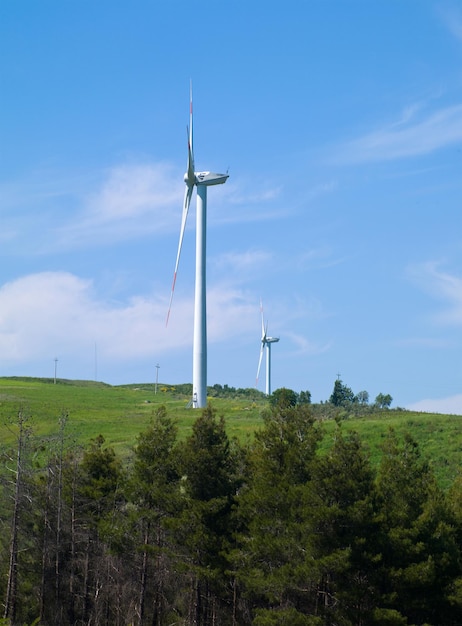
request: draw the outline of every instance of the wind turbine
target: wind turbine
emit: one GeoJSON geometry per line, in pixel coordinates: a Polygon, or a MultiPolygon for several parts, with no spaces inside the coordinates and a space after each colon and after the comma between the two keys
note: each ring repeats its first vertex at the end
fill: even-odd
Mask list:
{"type": "Polygon", "coordinates": [[[264,350],[266,346],[266,395],[271,396],[271,344],[279,341],[279,337],[271,337],[267,335],[267,328],[268,324],[264,325],[263,308],[262,303],[260,303],[262,330],[261,347],[256,379],[256,385],[258,388],[258,382],[264,350]]]}
{"type": "Polygon", "coordinates": [[[207,205],[207,187],[225,183],[228,178],[228,174],[221,174],[208,171],[194,172],[193,132],[192,83],[190,89],[190,114],[188,136],[188,146],[187,169],[183,179],[186,185],[179,241],[167,319],[167,325],[170,314],[188,212],[194,188],[196,186],[197,194],[196,221],[196,259],[195,282],[194,329],[193,344],[193,389],[192,404],[193,408],[202,408],[206,406],[207,400],[207,335],[206,312],[206,227],[207,205]]]}

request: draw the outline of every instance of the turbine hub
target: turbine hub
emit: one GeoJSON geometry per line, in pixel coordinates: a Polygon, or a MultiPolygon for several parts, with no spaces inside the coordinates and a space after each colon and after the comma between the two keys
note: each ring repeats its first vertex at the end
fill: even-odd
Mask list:
{"type": "Polygon", "coordinates": [[[191,181],[191,178],[187,171],[184,175],[184,180],[185,184],[189,187],[192,187],[195,183],[195,175],[191,181]]]}

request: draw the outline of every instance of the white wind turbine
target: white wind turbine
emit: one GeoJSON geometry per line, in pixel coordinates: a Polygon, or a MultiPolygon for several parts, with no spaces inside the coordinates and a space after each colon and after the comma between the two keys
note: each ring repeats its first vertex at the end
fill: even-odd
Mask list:
{"type": "Polygon", "coordinates": [[[193,130],[192,85],[190,91],[190,114],[188,138],[188,149],[187,168],[184,179],[186,185],[179,241],[167,319],[168,323],[173,296],[188,212],[194,187],[197,187],[196,232],[196,261],[193,354],[193,389],[192,404],[193,408],[202,408],[206,406],[207,400],[207,335],[206,312],[206,227],[207,205],[207,187],[225,183],[228,178],[228,174],[213,173],[209,171],[194,172],[193,130]]]}
{"type": "Polygon", "coordinates": [[[256,381],[256,385],[258,388],[258,382],[264,350],[266,346],[266,395],[271,396],[271,344],[279,341],[279,337],[269,337],[267,334],[267,328],[268,324],[264,325],[263,308],[262,303],[260,303],[262,330],[261,347],[257,371],[256,381]]]}

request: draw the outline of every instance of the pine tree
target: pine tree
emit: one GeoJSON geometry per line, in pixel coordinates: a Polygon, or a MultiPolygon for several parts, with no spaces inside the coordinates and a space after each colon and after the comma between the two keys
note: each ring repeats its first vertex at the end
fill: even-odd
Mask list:
{"type": "Polygon", "coordinates": [[[140,624],[146,623],[155,626],[165,623],[165,619],[173,604],[172,590],[178,587],[178,578],[175,580],[170,573],[175,562],[170,554],[174,553],[169,525],[179,512],[180,496],[179,475],[176,468],[175,448],[177,433],[177,425],[167,416],[166,407],[162,406],[157,409],[150,427],[139,435],[135,449],[134,465],[129,487],[129,499],[136,507],[131,520],[140,546],[141,562],[138,558],[137,605],[136,610],[140,624]]]}
{"type": "Polygon", "coordinates": [[[408,433],[401,442],[391,430],[383,448],[383,454],[377,481],[379,498],[381,533],[377,536],[383,555],[381,571],[383,607],[399,612],[412,623],[458,624],[454,617],[450,599],[453,581],[460,575],[460,552],[454,515],[438,486],[427,462],[421,458],[419,447],[408,433]]]}
{"type": "Polygon", "coordinates": [[[371,624],[376,600],[375,571],[377,562],[380,558],[375,546],[375,536],[377,529],[374,505],[375,496],[374,477],[367,454],[357,434],[353,432],[344,435],[339,427],[335,435],[334,444],[326,456],[319,458],[314,466],[313,475],[305,505],[309,513],[313,560],[318,574],[317,595],[318,611],[328,623],[367,624],[371,624]]]}
{"type": "MultiPolygon", "coordinates": [[[[307,405],[286,406],[280,404],[274,406],[264,417],[264,428],[255,434],[255,442],[251,451],[248,480],[238,499],[241,525],[237,538],[239,543],[231,555],[242,597],[247,597],[256,611],[256,624],[291,623],[317,623],[306,619],[314,607],[312,591],[315,579],[311,566],[312,555],[307,533],[307,511],[304,500],[306,489],[311,477],[312,467],[320,435],[307,405]]],[[[250,611],[242,602],[242,623],[250,611]]]]}
{"type": "Polygon", "coordinates": [[[239,483],[238,471],[240,454],[236,443],[232,447],[226,433],[224,419],[217,417],[215,409],[209,404],[193,425],[192,435],[179,447],[179,465],[182,474],[183,500],[183,513],[177,527],[179,540],[187,551],[188,566],[191,573],[190,590],[189,621],[199,626],[217,623],[225,624],[230,612],[226,608],[232,601],[232,587],[226,573],[228,565],[225,555],[232,537],[233,524],[232,509],[239,483]]]}

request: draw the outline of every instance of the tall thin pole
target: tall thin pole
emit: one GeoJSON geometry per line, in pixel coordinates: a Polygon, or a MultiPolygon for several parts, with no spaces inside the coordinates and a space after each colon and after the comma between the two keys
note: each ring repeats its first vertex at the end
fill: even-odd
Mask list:
{"type": "Polygon", "coordinates": [[[155,390],[155,394],[157,394],[158,378],[158,374],[160,366],[159,364],[156,364],[156,373],[155,390]]]}
{"type": "Polygon", "coordinates": [[[206,229],[207,207],[207,185],[197,185],[196,237],[196,260],[195,293],[194,324],[193,349],[193,397],[192,402],[193,408],[202,408],[206,406],[207,400],[207,336],[206,313],[206,229]]]}
{"type": "Polygon", "coordinates": [[[271,395],[271,342],[267,342],[266,345],[267,349],[266,362],[266,395],[269,396],[271,395]]]}
{"type": "Polygon", "coordinates": [[[54,372],[54,384],[56,384],[57,376],[57,364],[58,360],[55,356],[54,363],[55,363],[54,372]]]}

